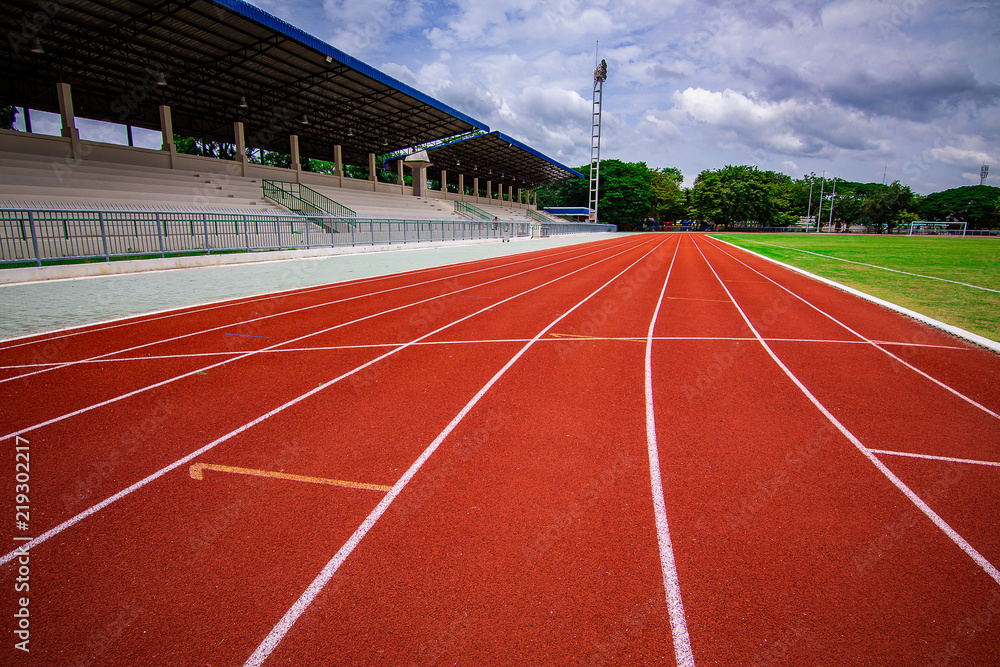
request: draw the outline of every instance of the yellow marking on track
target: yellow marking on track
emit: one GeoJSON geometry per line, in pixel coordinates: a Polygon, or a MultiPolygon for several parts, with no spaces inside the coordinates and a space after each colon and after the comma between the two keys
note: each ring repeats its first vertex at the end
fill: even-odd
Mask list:
{"type": "Polygon", "coordinates": [[[693,298],[685,297],[675,297],[667,296],[666,299],[681,300],[689,300],[702,301],[715,302],[730,303],[730,300],[714,299],[693,298]]]}
{"type": "Polygon", "coordinates": [[[201,463],[191,464],[189,471],[192,479],[203,480],[203,470],[208,470],[296,481],[345,487],[349,488],[387,492],[392,488],[389,486],[333,479],[328,479],[298,475],[280,472],[265,471],[231,466],[201,463]]]}

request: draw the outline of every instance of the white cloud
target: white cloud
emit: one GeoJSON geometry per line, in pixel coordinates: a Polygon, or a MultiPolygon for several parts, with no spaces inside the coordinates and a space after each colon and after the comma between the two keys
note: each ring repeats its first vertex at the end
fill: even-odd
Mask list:
{"type": "Polygon", "coordinates": [[[591,98],[595,39],[610,67],[604,102],[604,156],[680,168],[687,175],[729,164],[755,164],[772,169],[834,173],[851,180],[879,180],[885,167],[919,191],[964,184],[981,159],[1000,160],[1000,52],[994,47],[998,21],[995,3],[969,0],[774,0],[768,3],[734,0],[471,0],[443,3],[422,0],[260,0],[265,8],[405,82],[565,163],[578,166],[589,158],[591,98]]]}

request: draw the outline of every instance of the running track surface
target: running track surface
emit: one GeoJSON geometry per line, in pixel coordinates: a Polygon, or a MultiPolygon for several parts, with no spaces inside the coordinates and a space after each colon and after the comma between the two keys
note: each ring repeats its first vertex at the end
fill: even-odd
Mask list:
{"type": "Polygon", "coordinates": [[[704,236],[630,235],[571,247],[238,300],[0,343],[3,458],[3,665],[1000,665],[1000,414],[1000,357],[704,236]],[[20,529],[15,522],[16,446],[30,454],[29,518],[20,529]],[[21,596],[30,600],[29,654],[14,648],[21,596]],[[31,590],[14,593],[20,577],[31,590]]]}

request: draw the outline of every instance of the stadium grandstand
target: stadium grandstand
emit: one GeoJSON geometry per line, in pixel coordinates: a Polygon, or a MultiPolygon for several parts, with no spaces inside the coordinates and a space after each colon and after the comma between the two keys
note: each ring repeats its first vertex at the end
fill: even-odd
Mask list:
{"type": "Polygon", "coordinates": [[[0,106],[17,109],[23,129],[0,131],[0,264],[9,265],[96,256],[106,258],[204,252],[511,237],[614,230],[612,226],[573,224],[538,210],[535,187],[580,174],[524,144],[362,62],[270,14],[239,0],[98,0],[39,4],[14,0],[0,18],[10,46],[0,56],[5,75],[0,82],[0,106]],[[81,137],[78,119],[102,121],[125,129],[126,143],[108,143],[81,137]],[[31,113],[59,114],[60,135],[32,132],[31,113]],[[157,133],[159,148],[135,147],[132,138],[136,129],[157,133]],[[219,156],[191,154],[190,141],[220,146],[219,156]],[[263,159],[264,155],[284,157],[284,167],[263,159]]]}

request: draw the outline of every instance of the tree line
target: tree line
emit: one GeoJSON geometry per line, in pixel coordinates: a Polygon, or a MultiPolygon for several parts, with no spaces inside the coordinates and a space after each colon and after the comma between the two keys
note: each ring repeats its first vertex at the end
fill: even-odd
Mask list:
{"type": "MultiPolygon", "coordinates": [[[[785,174],[745,165],[701,171],[691,188],[684,188],[681,170],[674,168],[652,169],[642,162],[630,163],[617,160],[602,160],[600,164],[598,209],[600,221],[615,224],[625,230],[641,229],[652,224],[691,222],[717,227],[780,227],[793,225],[808,219],[814,224],[822,211],[822,224],[844,229],[860,225],[872,233],[893,232],[896,228],[917,220],[968,222],[969,229],[990,229],[1000,227],[1000,188],[989,186],[965,186],[923,196],[913,193],[909,186],[899,183],[863,183],[822,178],[814,173],[795,179],[785,174]]],[[[588,206],[590,165],[577,169],[586,177],[560,181],[538,188],[538,206],[588,206]]]]}

